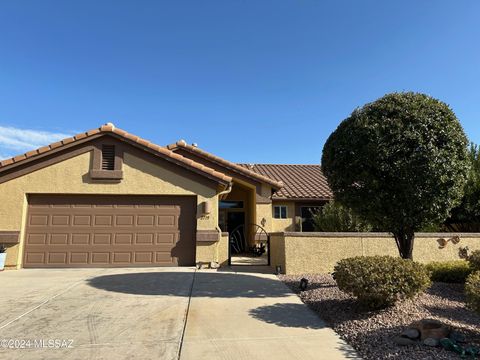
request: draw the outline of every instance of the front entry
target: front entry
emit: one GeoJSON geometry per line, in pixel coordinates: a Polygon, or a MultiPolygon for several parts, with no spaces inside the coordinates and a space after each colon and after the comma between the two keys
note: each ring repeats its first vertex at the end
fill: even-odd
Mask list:
{"type": "Polygon", "coordinates": [[[248,248],[245,230],[245,212],[227,212],[227,230],[230,236],[231,250],[232,252],[237,254],[245,252],[248,248]]]}

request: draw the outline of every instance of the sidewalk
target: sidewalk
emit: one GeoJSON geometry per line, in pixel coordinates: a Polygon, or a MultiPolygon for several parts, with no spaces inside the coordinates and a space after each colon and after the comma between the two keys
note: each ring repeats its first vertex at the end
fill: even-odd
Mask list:
{"type": "Polygon", "coordinates": [[[208,359],[237,360],[244,359],[252,360],[257,359],[326,359],[330,360],[341,359],[359,359],[354,350],[349,346],[314,313],[274,275],[253,273],[219,272],[204,270],[196,272],[181,352],[181,360],[208,359]]]}

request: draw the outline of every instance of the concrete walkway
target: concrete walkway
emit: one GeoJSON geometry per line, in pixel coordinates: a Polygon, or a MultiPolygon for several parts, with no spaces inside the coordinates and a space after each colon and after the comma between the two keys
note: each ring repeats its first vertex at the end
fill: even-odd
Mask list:
{"type": "Polygon", "coordinates": [[[196,273],[189,308],[185,333],[181,350],[181,360],[214,359],[224,360],[285,359],[320,359],[331,360],[353,358],[359,358],[350,346],[340,339],[336,333],[330,328],[314,313],[274,275],[253,273],[217,272],[203,270],[196,273]]]}

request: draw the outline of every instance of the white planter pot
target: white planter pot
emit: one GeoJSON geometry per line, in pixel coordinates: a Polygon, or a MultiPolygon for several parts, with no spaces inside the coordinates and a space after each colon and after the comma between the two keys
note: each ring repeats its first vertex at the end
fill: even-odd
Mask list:
{"type": "Polygon", "coordinates": [[[6,257],[6,253],[0,253],[0,271],[4,270],[4,268],[6,257]]]}

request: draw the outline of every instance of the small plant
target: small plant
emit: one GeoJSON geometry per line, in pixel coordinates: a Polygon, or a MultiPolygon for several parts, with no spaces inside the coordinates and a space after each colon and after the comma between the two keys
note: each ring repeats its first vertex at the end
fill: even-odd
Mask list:
{"type": "Polygon", "coordinates": [[[344,259],[338,262],[335,267],[334,277],[340,290],[356,297],[361,305],[369,309],[379,309],[394,305],[399,300],[413,297],[424,290],[429,287],[431,283],[428,272],[423,265],[410,260],[406,260],[389,256],[373,256],[369,257],[356,257],[344,259]]]}
{"type": "Polygon", "coordinates": [[[475,271],[480,271],[480,250],[475,250],[477,251],[474,251],[469,255],[467,259],[470,264],[471,268],[475,271]]]}
{"type": "Polygon", "coordinates": [[[464,260],[455,260],[451,261],[433,262],[426,264],[426,268],[430,273],[430,279],[435,282],[456,283],[465,283],[465,281],[468,276],[472,271],[472,270],[468,262],[464,260]]]}
{"type": "Polygon", "coordinates": [[[467,306],[475,312],[480,313],[480,271],[476,271],[469,275],[466,281],[465,286],[465,291],[467,306]]]}

